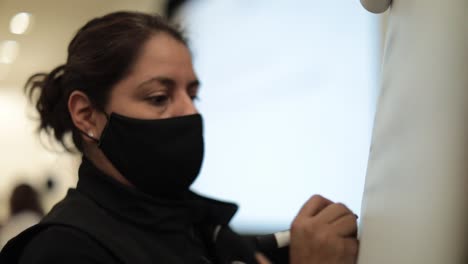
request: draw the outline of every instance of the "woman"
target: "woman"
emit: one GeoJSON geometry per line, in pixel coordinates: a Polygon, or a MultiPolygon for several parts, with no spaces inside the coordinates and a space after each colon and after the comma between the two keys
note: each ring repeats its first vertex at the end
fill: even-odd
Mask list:
{"type": "MultiPolygon", "coordinates": [[[[236,260],[255,264],[254,254],[257,250],[255,243],[237,235],[226,226],[238,208],[233,204],[207,199],[191,192],[189,188],[199,172],[203,157],[202,118],[192,102],[197,98],[199,82],[192,66],[191,55],[182,34],[159,17],[140,13],[117,12],[92,20],[80,29],[69,45],[67,62],[49,73],[31,76],[26,86],[30,94],[40,93],[36,105],[41,119],[40,128],[48,132],[65,145],[64,138],[70,132],[75,146],[83,155],[77,188],[70,190],[65,199],[55,206],[40,224],[30,229],[10,242],[0,257],[6,263],[229,263],[236,260]]],[[[353,263],[357,252],[356,219],[353,213],[343,205],[333,203],[315,195],[304,207],[292,225],[290,254],[292,263],[303,263],[316,260],[331,263],[353,263]]]]}
{"type": "Polygon", "coordinates": [[[23,183],[18,185],[14,188],[10,198],[10,217],[0,230],[0,250],[6,243],[6,242],[31,226],[37,224],[41,219],[44,213],[40,202],[39,195],[33,187],[25,183],[23,183]]]}

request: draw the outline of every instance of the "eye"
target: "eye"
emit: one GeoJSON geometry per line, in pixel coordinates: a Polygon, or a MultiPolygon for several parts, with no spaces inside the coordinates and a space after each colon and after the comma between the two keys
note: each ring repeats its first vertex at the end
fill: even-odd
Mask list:
{"type": "Polygon", "coordinates": [[[146,99],[152,104],[156,106],[161,106],[165,105],[168,102],[169,98],[167,95],[159,95],[155,96],[152,96],[146,99]]]}
{"type": "Polygon", "coordinates": [[[194,96],[190,96],[191,100],[195,102],[195,101],[199,101],[201,99],[197,96],[199,95],[192,95],[194,96]]]}

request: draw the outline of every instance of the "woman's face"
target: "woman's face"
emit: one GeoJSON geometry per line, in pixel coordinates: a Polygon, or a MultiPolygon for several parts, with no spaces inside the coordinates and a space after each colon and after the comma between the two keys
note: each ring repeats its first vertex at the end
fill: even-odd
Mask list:
{"type": "Polygon", "coordinates": [[[152,36],[144,45],[141,53],[135,64],[126,78],[117,83],[111,92],[106,111],[108,114],[114,112],[118,114],[134,118],[143,119],[157,119],[174,117],[198,113],[193,101],[197,97],[199,86],[199,82],[194,71],[190,52],[186,46],[169,35],[165,33],[160,33],[152,36]]]}
{"type": "MultiPolygon", "coordinates": [[[[197,96],[199,84],[192,65],[191,54],[186,46],[166,33],[160,33],[152,36],[144,45],[135,63],[126,77],[120,81],[112,88],[105,110],[106,114],[115,113],[132,118],[150,120],[175,117],[186,115],[196,114],[197,110],[193,101],[197,96]]],[[[99,139],[108,121],[106,115],[101,111],[93,107],[88,97],[82,91],[73,91],[69,98],[68,107],[74,126],[89,137],[82,136],[86,155],[98,165],[101,170],[126,184],[130,184],[111,164],[99,149],[95,139],[99,139]]]]}

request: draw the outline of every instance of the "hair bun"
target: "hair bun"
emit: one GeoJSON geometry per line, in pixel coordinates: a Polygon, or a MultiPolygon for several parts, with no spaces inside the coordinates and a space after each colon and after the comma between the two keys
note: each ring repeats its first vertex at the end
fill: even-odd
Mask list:
{"type": "MultiPolygon", "coordinates": [[[[63,138],[66,133],[71,131],[73,127],[69,113],[67,109],[67,92],[62,81],[65,69],[65,65],[61,65],[52,70],[49,74],[43,73],[39,73],[32,76],[27,80],[25,87],[25,91],[30,101],[34,103],[39,115],[40,121],[39,130],[43,130],[50,134],[52,134],[58,141],[63,142],[63,138]],[[34,96],[38,93],[38,97],[34,96]]],[[[67,150],[69,148],[62,143],[67,150]]]]}

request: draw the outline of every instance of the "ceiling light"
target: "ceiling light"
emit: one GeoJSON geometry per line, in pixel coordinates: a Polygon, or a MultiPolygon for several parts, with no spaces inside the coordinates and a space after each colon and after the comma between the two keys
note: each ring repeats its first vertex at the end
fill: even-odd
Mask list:
{"type": "Polygon", "coordinates": [[[7,40],[7,41],[0,42],[0,63],[9,64],[13,63],[17,56],[18,56],[19,50],[19,44],[15,41],[11,40],[7,40]]]}
{"type": "Polygon", "coordinates": [[[10,31],[14,34],[22,34],[26,33],[31,24],[31,14],[23,12],[17,14],[11,19],[10,24],[10,31]]]}

